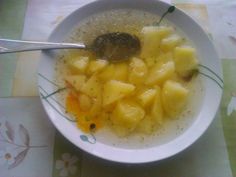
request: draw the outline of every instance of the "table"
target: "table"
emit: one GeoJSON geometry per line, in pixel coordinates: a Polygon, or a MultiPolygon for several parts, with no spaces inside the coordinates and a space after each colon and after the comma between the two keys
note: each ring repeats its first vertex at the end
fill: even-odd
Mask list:
{"type": "MultiPolygon", "coordinates": [[[[162,161],[148,164],[134,165],[129,165],[119,164],[102,160],[85,153],[74,146],[69,142],[57,131],[56,131],[44,112],[39,99],[36,87],[36,70],[39,59],[39,52],[31,52],[15,54],[1,55],[0,58],[0,177],[57,177],[61,176],[76,177],[116,177],[120,176],[131,177],[157,177],[161,176],[168,177],[229,177],[236,176],[236,81],[235,77],[236,71],[236,22],[235,18],[236,14],[236,1],[212,0],[164,0],[177,6],[193,17],[206,31],[211,36],[222,62],[224,78],[224,92],[219,111],[214,121],[204,135],[193,145],[179,154],[175,156],[162,161]]],[[[0,0],[0,36],[6,38],[44,41],[59,22],[61,22],[70,12],[93,0],[0,0]]]]}

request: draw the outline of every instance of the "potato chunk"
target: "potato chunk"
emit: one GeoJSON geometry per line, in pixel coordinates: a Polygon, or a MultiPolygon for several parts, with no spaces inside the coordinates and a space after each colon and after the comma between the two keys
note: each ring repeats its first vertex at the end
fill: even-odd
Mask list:
{"type": "Polygon", "coordinates": [[[88,68],[88,74],[92,74],[96,72],[101,71],[102,69],[108,65],[108,61],[100,59],[98,59],[90,61],[88,68]]]}
{"type": "Polygon", "coordinates": [[[183,77],[187,77],[191,74],[192,74],[194,70],[196,70],[198,66],[198,62],[196,58],[196,52],[194,48],[185,46],[186,47],[176,47],[174,51],[174,60],[176,68],[176,72],[181,76],[183,77]]]}
{"type": "Polygon", "coordinates": [[[97,97],[92,99],[92,105],[90,110],[88,114],[92,117],[95,117],[100,115],[101,114],[102,104],[102,95],[97,95],[97,97]]]}
{"type": "Polygon", "coordinates": [[[77,58],[70,61],[69,64],[70,69],[72,72],[73,73],[85,73],[86,70],[89,63],[89,57],[81,56],[77,58]]]}
{"type": "Polygon", "coordinates": [[[82,87],[86,80],[86,76],[84,75],[70,75],[72,76],[67,76],[65,77],[65,81],[71,86],[78,91],[80,91],[81,87],[82,87]]]}
{"type": "Polygon", "coordinates": [[[98,78],[102,80],[103,81],[107,81],[112,80],[115,72],[115,66],[112,64],[110,64],[104,68],[102,72],[101,70],[101,73],[98,74],[98,78]]]}
{"type": "Polygon", "coordinates": [[[98,97],[96,96],[101,95],[102,86],[98,79],[96,75],[94,75],[90,77],[88,81],[85,82],[81,88],[81,92],[85,93],[86,94],[91,97],[98,97]]]}
{"type": "Polygon", "coordinates": [[[139,105],[134,102],[130,101],[128,101],[122,100],[124,101],[120,101],[116,106],[112,114],[111,119],[113,123],[115,130],[119,136],[124,136],[128,134],[134,130],[139,122],[144,118],[145,112],[139,105]]]}
{"type": "Polygon", "coordinates": [[[160,47],[162,50],[162,51],[167,52],[171,51],[172,50],[184,40],[179,36],[175,34],[174,34],[170,36],[161,40],[160,47]]]}
{"type": "Polygon", "coordinates": [[[132,59],[129,65],[129,72],[130,70],[129,77],[129,82],[135,84],[142,84],[146,78],[147,71],[148,69],[145,63],[142,59],[136,58],[132,58],[132,59]]]}
{"type": "Polygon", "coordinates": [[[168,52],[160,54],[157,58],[157,63],[162,63],[162,64],[166,63],[170,61],[173,61],[173,56],[172,52],[168,52]]]}
{"type": "Polygon", "coordinates": [[[103,106],[109,105],[110,104],[130,94],[131,93],[135,90],[135,86],[134,85],[130,84],[115,80],[110,80],[112,81],[109,81],[104,84],[103,95],[103,106]]]}
{"type": "Polygon", "coordinates": [[[166,80],[170,78],[174,73],[175,69],[175,66],[173,61],[169,61],[169,62],[162,64],[158,64],[156,65],[152,68],[151,69],[148,75],[146,82],[147,85],[161,84],[166,80]]]}
{"type": "Polygon", "coordinates": [[[157,91],[155,90],[157,89],[148,89],[142,92],[142,93],[137,96],[138,100],[139,103],[144,107],[146,107],[150,105],[153,101],[157,91]]]}
{"type": "Polygon", "coordinates": [[[145,62],[148,67],[150,68],[157,64],[161,64],[161,63],[163,64],[169,61],[173,61],[173,57],[171,52],[167,52],[165,53],[161,53],[158,57],[150,58],[145,58],[145,62]]]}
{"type": "Polygon", "coordinates": [[[161,88],[157,86],[156,87],[156,93],[153,104],[151,108],[151,117],[153,121],[155,124],[156,125],[161,125],[163,121],[163,109],[161,97],[161,88]]]}
{"type": "Polygon", "coordinates": [[[154,66],[157,62],[157,60],[158,62],[157,57],[149,57],[151,58],[146,58],[144,59],[147,66],[148,68],[149,66],[149,68],[154,66]]]}
{"type": "Polygon", "coordinates": [[[117,63],[114,68],[114,73],[113,78],[114,80],[127,81],[128,75],[128,67],[127,63],[117,63]]]}
{"type": "Polygon", "coordinates": [[[161,53],[158,57],[154,58],[149,58],[145,59],[145,61],[148,67],[151,68],[156,65],[158,65],[166,63],[170,61],[173,61],[173,56],[171,52],[167,52],[165,53],[161,53]]]}
{"type": "Polygon", "coordinates": [[[169,80],[167,81],[166,81],[163,87],[162,94],[161,96],[162,100],[164,109],[168,116],[173,117],[179,114],[183,109],[186,104],[189,91],[185,88],[179,83],[174,81],[169,80]]]}
{"type": "Polygon", "coordinates": [[[163,38],[167,36],[172,33],[173,29],[169,27],[163,27],[165,26],[160,27],[156,26],[147,26],[142,29],[142,37],[143,35],[142,42],[142,46],[141,57],[144,58],[148,58],[157,57],[160,52],[159,48],[162,37],[163,38]]]}

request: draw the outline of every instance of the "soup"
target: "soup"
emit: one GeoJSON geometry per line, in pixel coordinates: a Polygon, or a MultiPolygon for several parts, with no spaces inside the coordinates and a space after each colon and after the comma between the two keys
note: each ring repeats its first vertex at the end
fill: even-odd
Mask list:
{"type": "Polygon", "coordinates": [[[63,53],[63,56],[57,61],[56,68],[56,82],[63,87],[67,87],[66,92],[61,92],[59,98],[65,105],[68,114],[76,119],[78,128],[85,132],[94,132],[98,133],[108,129],[110,133],[115,132],[115,135],[122,138],[138,134],[152,136],[164,129],[172,135],[182,131],[190,124],[199,107],[203,92],[202,84],[200,79],[197,74],[198,66],[198,62],[196,50],[183,34],[171,24],[167,23],[163,23],[159,26],[152,25],[160,18],[153,14],[136,10],[125,9],[109,11],[89,17],[80,22],[67,41],[72,42],[82,41],[88,45],[98,36],[105,33],[114,32],[125,32],[136,36],[140,39],[142,48],[140,53],[126,61],[116,63],[112,63],[97,57],[91,52],[80,50],[69,50],[63,53]]]}

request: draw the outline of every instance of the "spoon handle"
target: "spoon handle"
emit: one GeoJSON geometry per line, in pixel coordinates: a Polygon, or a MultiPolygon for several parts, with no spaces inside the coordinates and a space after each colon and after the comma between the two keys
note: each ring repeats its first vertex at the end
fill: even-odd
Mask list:
{"type": "Polygon", "coordinates": [[[9,53],[19,52],[28,51],[38,50],[53,49],[70,49],[68,48],[74,49],[72,48],[85,49],[86,47],[86,45],[82,43],[62,43],[48,42],[30,41],[17,40],[7,39],[1,39],[0,37],[0,54],[9,53]]]}

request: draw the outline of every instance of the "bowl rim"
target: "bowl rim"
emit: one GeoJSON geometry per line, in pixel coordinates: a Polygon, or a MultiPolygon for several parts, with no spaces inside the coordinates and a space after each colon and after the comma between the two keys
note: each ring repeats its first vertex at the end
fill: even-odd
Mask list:
{"type": "MultiPolygon", "coordinates": [[[[109,146],[109,154],[108,156],[98,151],[108,145],[97,143],[96,148],[85,145],[79,141],[75,141],[75,139],[71,137],[69,133],[74,133],[72,132],[66,132],[62,126],[51,116],[51,112],[40,94],[40,99],[45,110],[49,118],[59,132],[67,139],[76,146],[86,152],[93,155],[103,159],[115,162],[134,164],[141,163],[147,163],[162,160],[170,157],[184,150],[195,142],[200,138],[210,125],[214,118],[220,105],[222,94],[222,90],[219,90],[214,103],[213,112],[209,116],[205,125],[201,127],[195,125],[199,124],[199,122],[194,120],[191,131],[192,138],[185,141],[188,134],[184,133],[176,138],[172,141],[168,143],[159,146],[157,152],[156,147],[152,147],[145,149],[122,149],[122,156],[120,153],[120,148],[113,147],[109,146]],[[150,154],[146,154],[148,151],[150,154]],[[148,156],[150,158],[144,158],[148,156]],[[134,156],[138,153],[139,155],[134,156]]],[[[94,0],[83,5],[70,14],[53,30],[48,39],[48,41],[51,41],[58,29],[63,27],[63,26],[69,18],[73,18],[76,13],[82,9],[90,8],[90,6],[95,6],[101,3],[115,3],[126,3],[127,0],[94,0]]],[[[214,52],[214,54],[216,57],[218,73],[222,79],[222,75],[221,62],[217,54],[215,49],[208,36],[198,23],[189,16],[184,12],[176,7],[176,11],[182,16],[183,16],[193,23],[201,32],[209,42],[210,46],[214,52]]],[[[154,6],[160,4],[167,7],[172,5],[162,1],[150,0],[145,2],[154,6]]],[[[38,69],[39,72],[42,68],[40,68],[42,60],[45,56],[46,52],[42,51],[40,58],[40,63],[38,69]]],[[[136,3],[143,2],[146,0],[137,0],[136,3]]],[[[133,3],[133,1],[127,1],[129,3],[133,3]]],[[[39,76],[38,78],[38,84],[39,82],[39,76]]],[[[39,93],[40,91],[39,87],[38,89],[39,93]]]]}

